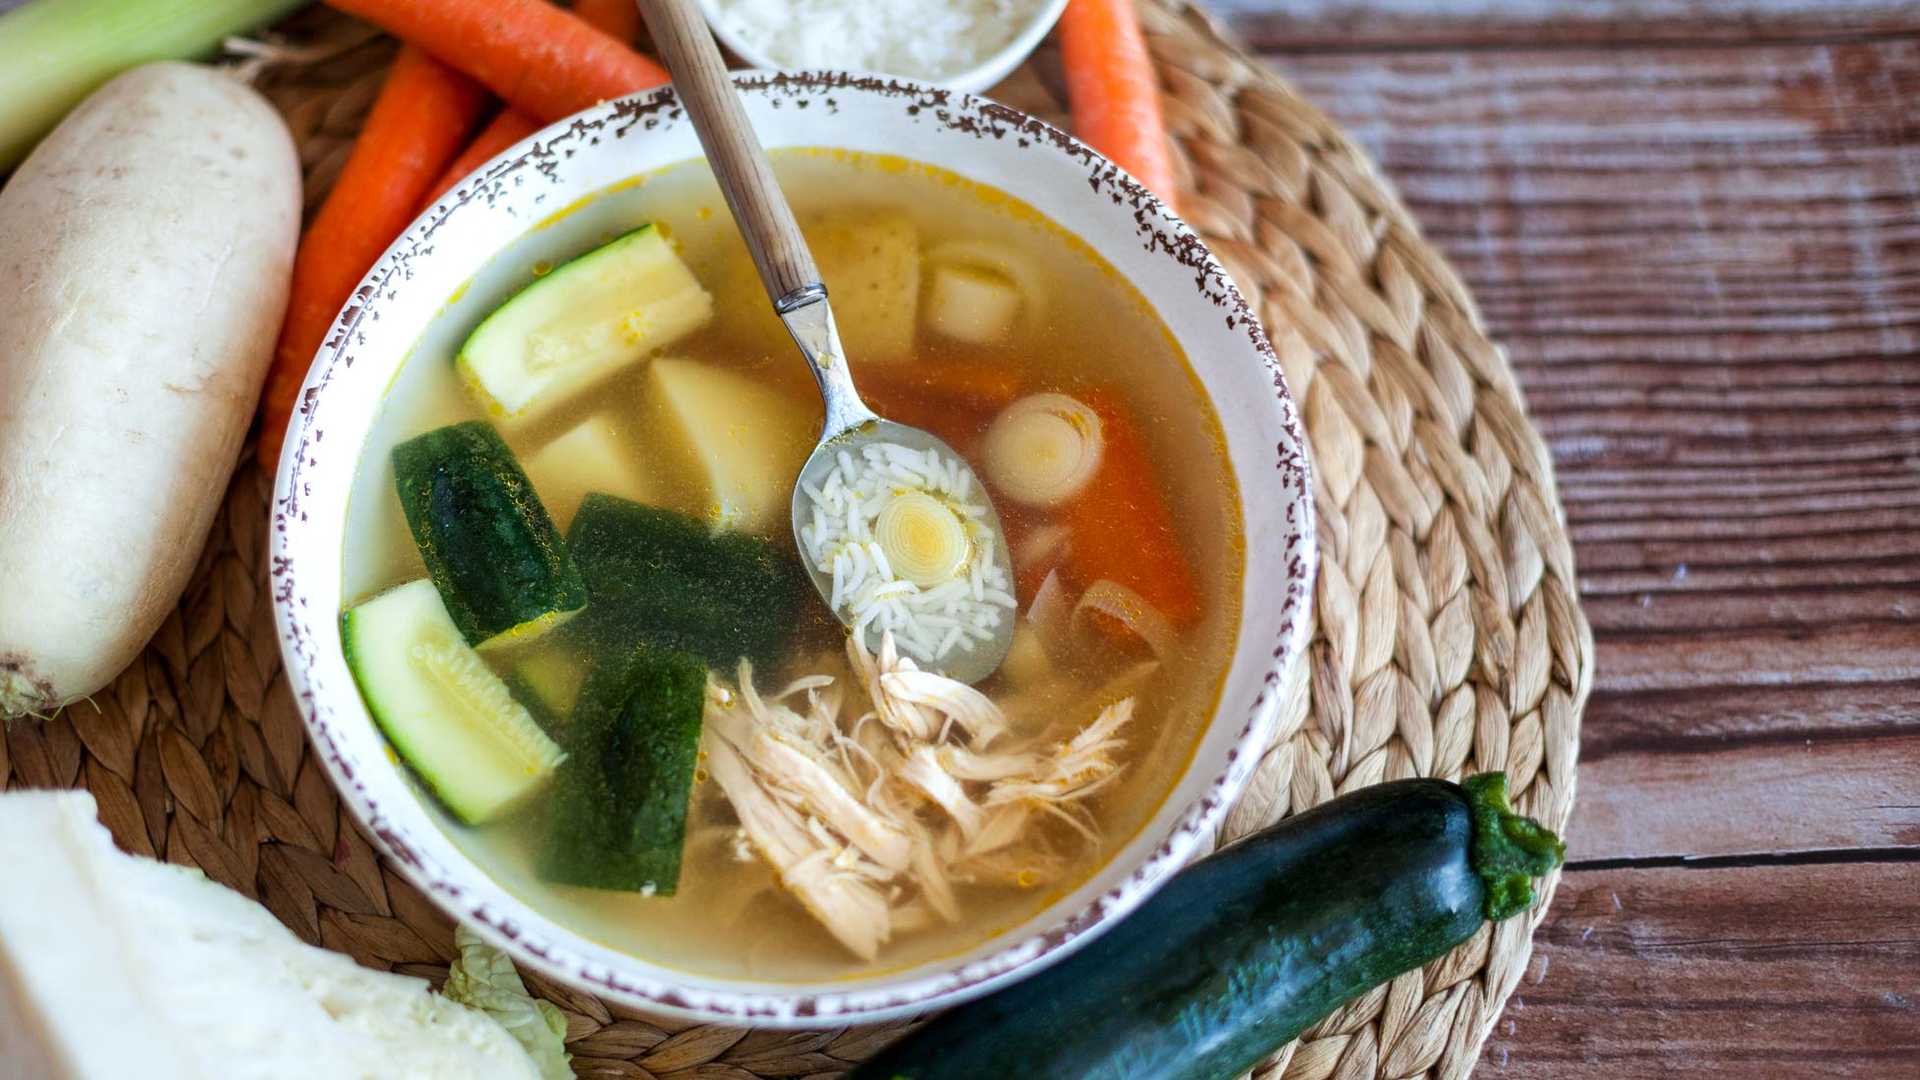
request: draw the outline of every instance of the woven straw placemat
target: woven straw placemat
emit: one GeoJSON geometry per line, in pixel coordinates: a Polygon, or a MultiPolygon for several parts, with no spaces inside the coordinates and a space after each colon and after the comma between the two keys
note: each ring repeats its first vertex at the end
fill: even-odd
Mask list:
{"type": "MultiPolygon", "coordinates": [[[[1314,450],[1322,559],[1312,646],[1288,685],[1280,736],[1224,828],[1230,839],[1353,788],[1399,777],[1504,769],[1522,811],[1564,830],[1574,791],[1579,716],[1589,688],[1593,653],[1546,448],[1528,421],[1504,353],[1488,341],[1464,284],[1418,229],[1368,158],[1327,118],[1227,41],[1201,11],[1163,0],[1141,2],[1184,177],[1183,208],[1263,316],[1305,417],[1314,450]]],[[[377,856],[346,816],[309,750],[279,663],[264,564],[269,483],[247,451],[190,588],[145,654],[90,706],[74,706],[50,723],[14,723],[0,742],[0,786],[86,786],[122,848],[190,865],[263,903],[307,941],[349,953],[362,963],[440,979],[451,956],[451,923],[377,856]]],[[[1254,1075],[1303,1079],[1465,1075],[1523,969],[1554,878],[1529,918],[1512,920],[1337,1011],[1254,1075]]],[[[529,976],[530,985],[565,1011],[577,1070],[594,1077],[735,1078],[833,1076],[892,1037],[899,1025],[806,1033],[759,1031],[662,1021],[529,976]]],[[[282,27],[287,45],[258,74],[300,140],[311,207],[332,183],[394,48],[371,29],[317,9],[282,27]]],[[[1057,56],[1048,45],[993,95],[1067,127],[1057,56]]]]}

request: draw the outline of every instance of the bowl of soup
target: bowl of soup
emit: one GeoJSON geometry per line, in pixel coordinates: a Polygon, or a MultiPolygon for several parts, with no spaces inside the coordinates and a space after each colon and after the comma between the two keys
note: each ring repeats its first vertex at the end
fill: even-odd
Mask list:
{"type": "Polygon", "coordinates": [[[808,499],[797,543],[788,500],[822,422],[817,390],[770,308],[687,120],[669,88],[608,103],[538,133],[442,196],[383,256],[341,313],[309,376],[277,476],[271,548],[276,613],[291,685],[319,758],[368,836],[434,903],[545,975],[642,1009],[702,1020],[798,1026],[876,1020],[955,1003],[1060,957],[1124,916],[1211,839],[1274,734],[1282,676],[1302,648],[1315,558],[1305,441],[1272,348],[1225,272],[1186,225],[1121,170],[1055,128],[989,101],[921,85],[830,73],[742,74],[737,87],[822,268],[858,388],[877,412],[938,434],[970,464],[984,493],[911,454],[850,457],[808,499]],[[915,558],[899,537],[975,512],[983,493],[1004,521],[1010,565],[990,565],[962,527],[948,561],[915,558]],[[943,668],[1003,619],[1014,621],[1014,648],[994,675],[969,686],[943,668]],[[807,559],[833,574],[832,597],[809,587],[807,559]]]}

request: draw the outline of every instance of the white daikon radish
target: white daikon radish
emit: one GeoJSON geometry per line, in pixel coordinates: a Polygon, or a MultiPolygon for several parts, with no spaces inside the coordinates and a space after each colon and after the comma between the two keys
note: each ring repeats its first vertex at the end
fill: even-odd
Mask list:
{"type": "Polygon", "coordinates": [[[1024,689],[1042,684],[1056,674],[1056,666],[1039,631],[1028,621],[1023,620],[1016,624],[1008,654],[1002,662],[1000,672],[1012,686],[1024,689]]]}
{"type": "Polygon", "coordinates": [[[524,459],[525,470],[555,525],[565,532],[588,492],[600,491],[644,504],[665,505],[671,494],[656,472],[642,465],[642,456],[628,446],[612,415],[601,413],[583,420],[524,459]]]}
{"type": "MultiPolygon", "coordinates": [[[[847,355],[862,364],[908,361],[914,356],[921,285],[922,263],[918,231],[908,216],[862,206],[807,216],[802,227],[823,281],[830,292],[837,326],[847,355]]],[[[763,289],[744,243],[736,239],[726,245],[728,252],[709,283],[715,296],[748,296],[756,301],[722,313],[716,328],[738,348],[789,363],[794,344],[770,305],[756,302],[763,289]]]]}
{"type": "Polygon", "coordinates": [[[970,267],[940,266],[933,270],[927,317],[931,329],[948,337],[974,344],[989,344],[1005,340],[1013,331],[1020,310],[1020,294],[1010,282],[994,273],[970,267]]]}
{"type": "Polygon", "coordinates": [[[989,272],[995,277],[1011,283],[1017,292],[1019,318],[1031,326],[1044,315],[1048,295],[1045,276],[1030,257],[999,244],[981,241],[957,240],[939,244],[927,252],[925,262],[929,268],[955,267],[989,272]]]}
{"type": "Polygon", "coordinates": [[[1026,615],[1026,621],[1050,648],[1056,647],[1070,630],[1074,606],[1067,594],[1061,571],[1057,568],[1048,572],[1030,602],[1026,615]]]}
{"type": "Polygon", "coordinates": [[[707,479],[708,503],[695,514],[723,527],[747,531],[762,531],[779,526],[786,518],[793,486],[819,432],[818,404],[811,406],[737,371],[682,358],[661,358],[651,362],[646,389],[658,417],[658,430],[668,453],[690,454],[693,466],[707,479]]]}
{"type": "Polygon", "coordinates": [[[158,62],[126,72],[89,97],[39,146],[0,192],[0,716],[47,712],[101,688],[136,655],[177,600],[197,559],[237,458],[281,318],[300,215],[301,185],[297,156],[285,126],[260,94],[211,68],[158,62]]]}
{"type": "Polygon", "coordinates": [[[1020,504],[1043,508],[1057,507],[1081,492],[1095,475],[1104,447],[1100,418],[1092,409],[1072,397],[1054,392],[1023,397],[1006,407],[994,421],[985,436],[983,453],[987,479],[995,491],[1020,504]]]}

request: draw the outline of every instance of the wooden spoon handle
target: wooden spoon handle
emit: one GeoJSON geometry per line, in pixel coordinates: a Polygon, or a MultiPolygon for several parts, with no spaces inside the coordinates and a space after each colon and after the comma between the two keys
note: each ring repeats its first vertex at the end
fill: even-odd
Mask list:
{"type": "Polygon", "coordinates": [[[707,25],[691,0],[639,0],[639,6],[654,42],[695,125],[704,150],[775,308],[783,312],[816,291],[821,279],[810,252],[751,127],[707,25]]]}

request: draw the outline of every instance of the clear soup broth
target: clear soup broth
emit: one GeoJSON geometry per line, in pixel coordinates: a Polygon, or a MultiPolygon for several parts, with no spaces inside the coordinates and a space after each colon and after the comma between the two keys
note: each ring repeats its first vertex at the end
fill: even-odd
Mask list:
{"type": "MultiPolygon", "coordinates": [[[[685,802],[677,880],[644,888],[554,884],[542,851],[573,840],[556,824],[555,792],[583,753],[572,728],[597,670],[633,649],[679,645],[593,632],[620,605],[641,628],[678,597],[596,593],[584,606],[467,649],[356,635],[348,613],[349,654],[373,712],[418,779],[457,773],[483,758],[460,739],[489,737],[474,708],[532,718],[570,761],[474,827],[421,785],[450,838],[507,890],[586,937],[653,962],[715,978],[807,982],[905,967],[967,949],[1029,918],[1087,878],[1150,819],[1187,763],[1220,693],[1236,630],[1243,557],[1239,508],[1219,425],[1180,349],[1143,297],[1087,247],[1014,198],[920,163],[823,150],[776,152],[775,169],[818,256],[859,388],[877,413],[936,432],[970,461],[1008,527],[1017,643],[1005,666],[976,688],[991,705],[991,733],[935,704],[881,708],[847,650],[847,633],[811,586],[744,616],[759,653],[750,674],[709,648],[710,689],[685,802]],[[412,658],[443,676],[418,684],[456,695],[421,707],[442,736],[411,738],[383,697],[384,669],[412,658]],[[768,716],[778,712],[786,746],[815,762],[801,774],[753,753],[768,716]],[[1020,427],[1004,418],[1040,394],[1053,419],[1020,427]],[[946,775],[930,778],[907,765],[916,756],[946,775]]],[[[588,562],[575,526],[588,492],[604,492],[699,522],[705,536],[749,535],[798,572],[786,500],[821,423],[817,390],[769,305],[709,171],[696,161],[633,179],[559,212],[503,251],[445,306],[401,368],[361,455],[344,554],[349,609],[430,574],[396,488],[395,446],[445,425],[482,420],[501,436],[576,561],[588,562]],[[703,318],[683,286],[670,308],[609,322],[636,354],[573,386],[555,379],[517,416],[455,359],[480,323],[523,289],[590,289],[607,278],[576,257],[651,223],[711,303],[703,318]]],[[[610,805],[565,810],[613,819],[611,843],[667,844],[648,817],[680,800],[672,781],[637,808],[617,783],[595,789],[610,805]]],[[[592,297],[580,292],[552,307],[566,319],[595,318],[592,297]]],[[[527,369],[571,363],[526,346],[527,369]]],[[[543,329],[505,325],[509,352],[543,329]]],[[[724,578],[704,614],[732,610],[724,578]]],[[[460,603],[434,575],[449,612],[460,603]]]]}

